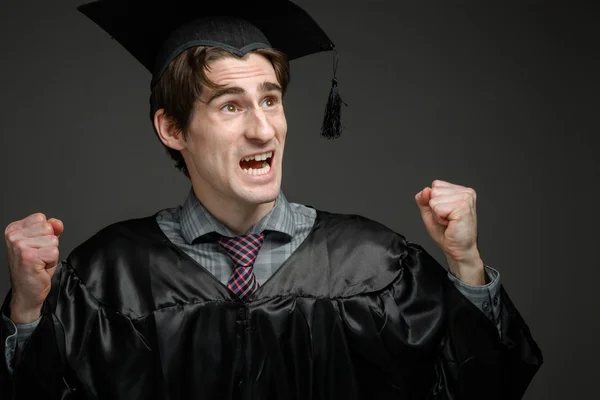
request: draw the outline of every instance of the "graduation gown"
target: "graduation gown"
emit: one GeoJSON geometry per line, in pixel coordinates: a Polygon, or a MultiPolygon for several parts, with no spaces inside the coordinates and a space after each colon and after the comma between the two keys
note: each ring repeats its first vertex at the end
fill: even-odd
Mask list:
{"type": "Polygon", "coordinates": [[[522,318],[502,288],[502,334],[500,339],[496,326],[452,285],[441,266],[419,246],[378,223],[359,216],[318,212],[312,232],[274,275],[243,303],[222,283],[167,239],[152,216],[110,225],[74,250],[53,277],[52,290],[43,307],[41,322],[25,346],[12,378],[3,362],[0,371],[0,398],[5,399],[232,399],[399,399],[520,399],[542,362],[541,353],[522,318]]]}

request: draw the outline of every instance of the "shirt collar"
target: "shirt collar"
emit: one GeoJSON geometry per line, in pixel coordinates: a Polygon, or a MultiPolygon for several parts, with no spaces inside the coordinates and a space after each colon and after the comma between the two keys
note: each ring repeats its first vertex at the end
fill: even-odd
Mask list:
{"type": "MultiPolygon", "coordinates": [[[[197,198],[192,187],[181,209],[180,220],[182,235],[186,241],[190,244],[199,238],[214,232],[224,236],[232,237],[236,236],[232,231],[219,221],[211,214],[204,207],[197,198]]],[[[291,238],[295,235],[295,227],[293,215],[293,211],[282,192],[277,196],[275,207],[256,224],[249,229],[248,233],[260,233],[264,231],[271,231],[283,233],[291,238]]]]}

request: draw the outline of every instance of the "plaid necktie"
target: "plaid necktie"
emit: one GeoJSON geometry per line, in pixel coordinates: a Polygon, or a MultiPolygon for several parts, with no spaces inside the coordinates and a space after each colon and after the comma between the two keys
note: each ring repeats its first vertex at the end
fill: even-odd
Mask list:
{"type": "Polygon", "coordinates": [[[219,244],[228,254],[234,263],[234,268],[231,276],[228,282],[227,287],[241,299],[244,300],[259,287],[258,283],[253,272],[253,265],[264,240],[264,233],[258,234],[248,234],[231,238],[222,236],[219,239],[219,244]]]}

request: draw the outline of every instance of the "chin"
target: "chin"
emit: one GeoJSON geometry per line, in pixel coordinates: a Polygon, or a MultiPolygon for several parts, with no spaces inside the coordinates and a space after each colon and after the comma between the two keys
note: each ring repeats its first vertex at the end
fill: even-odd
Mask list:
{"type": "Polygon", "coordinates": [[[279,194],[278,192],[275,194],[260,196],[258,196],[251,199],[252,204],[264,204],[274,202],[277,198],[279,194]]]}
{"type": "Polygon", "coordinates": [[[279,195],[281,189],[277,188],[276,189],[266,190],[262,190],[250,191],[241,196],[246,202],[257,205],[262,204],[269,203],[275,201],[279,195]]]}

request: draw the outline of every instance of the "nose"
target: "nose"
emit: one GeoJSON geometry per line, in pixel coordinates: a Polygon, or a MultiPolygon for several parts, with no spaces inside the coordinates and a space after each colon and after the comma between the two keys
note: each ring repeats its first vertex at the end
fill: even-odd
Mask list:
{"type": "Polygon", "coordinates": [[[254,140],[259,142],[266,143],[273,139],[275,135],[275,129],[269,118],[261,108],[252,110],[249,117],[251,120],[246,131],[246,137],[251,140],[254,140]]]}

